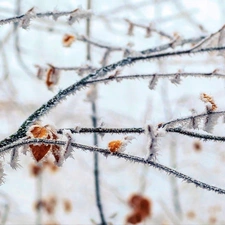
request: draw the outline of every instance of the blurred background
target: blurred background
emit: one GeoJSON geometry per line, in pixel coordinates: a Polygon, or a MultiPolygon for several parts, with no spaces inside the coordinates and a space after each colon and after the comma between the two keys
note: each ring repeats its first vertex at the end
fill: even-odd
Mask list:
{"type": "MultiPolygon", "coordinates": [[[[87,60],[87,43],[81,37],[86,34],[86,19],[82,19],[70,26],[67,21],[68,17],[61,17],[56,21],[49,17],[32,19],[28,29],[23,29],[16,24],[8,24],[0,26],[0,80],[1,84],[0,95],[0,139],[4,139],[17,130],[26,118],[59,91],[78,81],[84,76],[89,74],[90,70],[78,71],[67,71],[61,70],[59,82],[50,90],[44,80],[38,79],[38,68],[48,69],[50,64],[56,67],[97,68],[102,67],[102,63],[109,64],[123,59],[127,53],[124,49],[128,49],[133,56],[139,51],[170,43],[177,38],[183,39],[205,37],[219,30],[224,24],[225,3],[221,0],[199,0],[193,1],[169,0],[117,0],[111,1],[91,0],[91,8],[94,14],[91,18],[90,31],[90,41],[120,49],[116,51],[110,51],[106,61],[102,62],[107,49],[94,44],[90,45],[91,60],[87,60]],[[62,41],[66,34],[72,35],[75,41],[68,48],[62,41]]],[[[51,156],[41,166],[37,165],[29,152],[25,156],[21,151],[19,157],[21,167],[14,170],[9,166],[10,154],[2,156],[5,173],[5,182],[0,189],[0,224],[99,224],[100,220],[95,198],[93,154],[75,148],[73,154],[74,159],[70,158],[60,167],[56,167],[51,156]]],[[[147,200],[149,205],[148,215],[140,224],[225,224],[224,209],[225,211],[224,196],[198,188],[152,168],[111,157],[99,156],[100,181],[102,204],[106,221],[111,224],[127,224],[129,217],[132,213],[131,200],[135,195],[141,196],[147,200]]],[[[107,84],[98,84],[96,105],[98,125],[103,122],[107,128],[146,127],[147,121],[156,124],[191,115],[193,111],[200,113],[205,112],[205,106],[199,97],[202,92],[212,95],[220,111],[225,109],[225,83],[223,79],[193,78],[186,77],[177,86],[168,79],[159,79],[154,91],[149,89],[149,80],[125,80],[121,82],[114,81],[107,84]]],[[[168,134],[160,140],[157,161],[201,181],[223,188],[225,186],[224,173],[225,152],[223,143],[205,142],[176,134],[168,134]]],[[[215,53],[203,53],[184,56],[171,57],[145,62],[139,62],[121,69],[121,75],[160,73],[193,72],[211,73],[216,69],[225,74],[224,57],[215,53]]],[[[92,110],[90,100],[91,86],[81,90],[68,98],[41,119],[43,124],[52,124],[57,128],[92,127],[92,110]]],[[[70,11],[80,7],[87,10],[87,2],[83,0],[78,1],[66,0],[0,0],[0,20],[23,14],[33,7],[35,12],[60,11],[70,11]]],[[[126,149],[126,153],[143,157],[147,154],[147,137],[139,134],[126,149]]],[[[100,147],[106,148],[110,141],[123,138],[123,135],[107,134],[103,137],[98,137],[100,147]]],[[[89,134],[74,134],[76,142],[93,146],[93,135],[89,134]]],[[[214,134],[224,136],[224,121],[220,119],[214,129],[214,134]]],[[[191,48],[191,43],[174,48],[178,50],[191,48]]],[[[172,47],[165,50],[172,51],[172,47]]]]}

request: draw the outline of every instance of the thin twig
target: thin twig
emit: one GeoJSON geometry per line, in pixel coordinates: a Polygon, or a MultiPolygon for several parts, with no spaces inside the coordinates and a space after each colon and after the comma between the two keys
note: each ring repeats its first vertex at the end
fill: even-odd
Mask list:
{"type": "Polygon", "coordinates": [[[133,27],[137,27],[145,29],[148,32],[146,33],[154,32],[158,34],[163,37],[165,37],[171,40],[175,39],[174,38],[168,34],[163,31],[156,29],[151,26],[151,23],[150,25],[146,25],[134,22],[129,19],[125,19],[126,22],[130,24],[129,25],[133,27]]]}

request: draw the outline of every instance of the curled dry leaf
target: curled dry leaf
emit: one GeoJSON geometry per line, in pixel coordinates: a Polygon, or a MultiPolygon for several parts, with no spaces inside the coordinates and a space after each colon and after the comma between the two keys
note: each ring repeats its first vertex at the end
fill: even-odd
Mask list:
{"type": "Polygon", "coordinates": [[[59,77],[59,70],[58,70],[53,66],[49,64],[50,67],[49,68],[46,73],[46,84],[49,90],[50,88],[50,90],[58,83],[59,77]]]}
{"type": "Polygon", "coordinates": [[[63,42],[62,40],[63,44],[63,46],[66,47],[70,47],[71,46],[73,42],[75,42],[76,39],[74,35],[69,34],[65,34],[63,38],[63,42]]]}
{"type": "Polygon", "coordinates": [[[204,93],[203,92],[200,96],[200,99],[204,102],[206,103],[207,111],[215,111],[217,109],[217,105],[215,104],[214,99],[210,96],[204,93]]]}

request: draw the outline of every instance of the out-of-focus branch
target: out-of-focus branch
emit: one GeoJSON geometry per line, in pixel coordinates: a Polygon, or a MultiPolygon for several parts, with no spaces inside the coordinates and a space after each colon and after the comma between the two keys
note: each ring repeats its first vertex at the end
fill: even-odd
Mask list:
{"type": "Polygon", "coordinates": [[[157,29],[153,27],[153,25],[149,24],[151,25],[146,25],[134,22],[128,19],[125,19],[125,20],[129,25],[129,29],[128,34],[133,34],[133,29],[136,27],[141,28],[145,30],[146,30],[146,37],[150,36],[151,32],[157,33],[159,35],[163,37],[165,37],[169,39],[169,40],[173,40],[175,38],[173,37],[172,36],[168,34],[163,31],[157,29]]]}
{"type": "Polygon", "coordinates": [[[35,13],[33,11],[34,9],[32,7],[27,13],[23,14],[22,15],[0,20],[0,25],[3,25],[11,23],[16,23],[28,18],[27,17],[29,12],[29,20],[37,18],[49,17],[52,16],[54,20],[56,20],[60,17],[65,16],[72,16],[73,18],[73,19],[77,20],[89,17],[92,15],[91,11],[87,11],[79,9],[76,9],[72,11],[56,12],[37,13],[35,13]]]}

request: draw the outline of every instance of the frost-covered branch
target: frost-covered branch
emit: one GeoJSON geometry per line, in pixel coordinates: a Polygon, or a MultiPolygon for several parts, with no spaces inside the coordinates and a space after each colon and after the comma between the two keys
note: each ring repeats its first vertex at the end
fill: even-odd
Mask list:
{"type": "MultiPolygon", "coordinates": [[[[76,143],[71,143],[72,147],[80,149],[85,151],[96,152],[97,152],[105,156],[105,157],[112,156],[119,158],[122,158],[131,162],[138,163],[150,166],[163,171],[170,175],[172,175],[183,180],[184,182],[195,184],[195,186],[209,191],[213,191],[219,194],[225,194],[225,190],[205,183],[198,180],[192,178],[188,176],[173,169],[160,164],[153,161],[148,161],[143,158],[135,156],[117,152],[116,153],[112,153],[107,149],[94,147],[80,144],[76,143]]],[[[0,152],[5,152],[10,149],[19,147],[24,145],[33,144],[47,144],[58,145],[62,146],[66,145],[66,142],[62,141],[55,141],[43,139],[28,139],[30,140],[25,140],[20,142],[14,143],[6,147],[0,148],[0,152]]]]}

